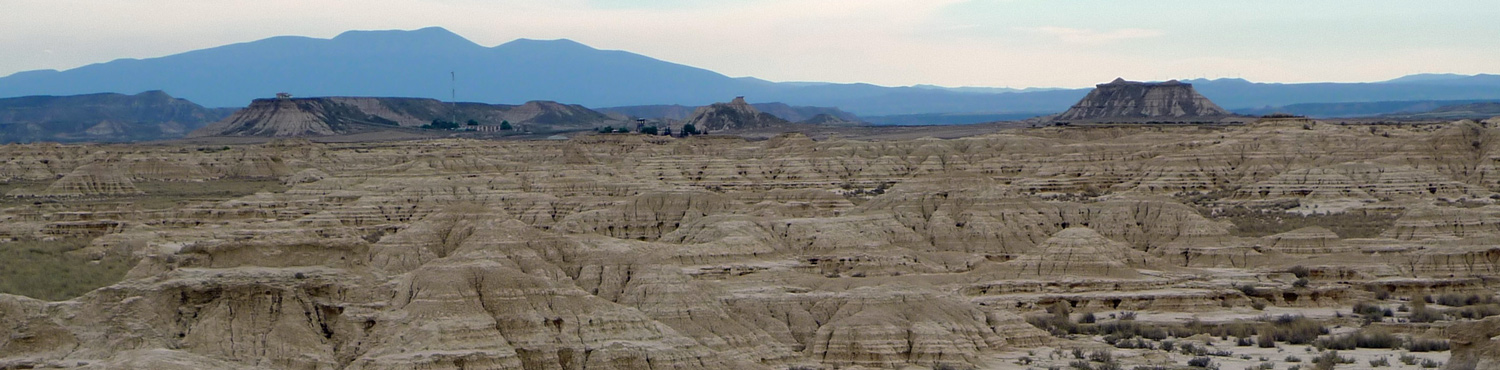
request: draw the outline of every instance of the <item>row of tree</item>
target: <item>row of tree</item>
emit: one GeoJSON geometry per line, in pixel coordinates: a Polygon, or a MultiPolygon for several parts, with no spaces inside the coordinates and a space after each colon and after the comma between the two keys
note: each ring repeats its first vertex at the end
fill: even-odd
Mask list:
{"type": "MultiPolygon", "coordinates": [[[[435,119],[429,124],[420,126],[421,128],[426,129],[449,130],[455,130],[461,127],[457,122],[453,122],[440,119],[435,119]]],[[[500,127],[501,130],[512,130],[513,128],[511,124],[506,120],[501,122],[500,127]]],[[[471,127],[480,126],[479,122],[473,119],[468,119],[466,125],[471,127]]]]}
{"type": "MultiPolygon", "coordinates": [[[[674,136],[670,127],[664,127],[659,129],[655,126],[646,126],[641,128],[639,133],[649,135],[674,136]]],[[[598,133],[630,133],[631,131],[626,127],[615,128],[611,126],[606,126],[598,129],[598,133]]],[[[682,129],[681,136],[697,135],[702,134],[693,124],[686,124],[682,129]]]]}

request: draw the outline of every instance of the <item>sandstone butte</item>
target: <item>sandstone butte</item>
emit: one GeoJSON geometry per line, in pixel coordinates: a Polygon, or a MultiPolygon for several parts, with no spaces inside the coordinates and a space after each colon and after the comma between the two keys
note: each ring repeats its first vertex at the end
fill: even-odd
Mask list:
{"type": "MultiPolygon", "coordinates": [[[[1453,369],[1495,369],[1497,318],[1410,323],[1406,311],[1366,324],[1349,311],[1356,302],[1375,302],[1391,309],[1439,294],[1495,295],[1500,264],[1500,130],[1474,122],[1379,127],[1270,121],[1240,126],[1058,127],[1008,130],[952,140],[814,140],[796,133],[758,141],[719,136],[672,138],[620,134],[583,136],[565,141],[487,141],[460,139],[374,143],[316,143],[299,139],[207,150],[192,145],[0,145],[0,178],[18,184],[0,215],[7,240],[90,237],[81,254],[139,258],[122,281],[61,302],[0,294],[0,368],[53,367],[199,369],[1020,369],[1067,365],[1073,351],[1109,350],[1124,365],[1183,367],[1191,354],[1110,346],[1099,335],[1051,333],[1026,322],[1059,307],[1109,323],[1127,319],[1163,328],[1196,320],[1205,325],[1300,313],[1342,333],[1375,326],[1414,340],[1451,340],[1452,351],[1415,354],[1453,369]],[[91,205],[73,200],[136,199],[168,184],[219,184],[248,179],[269,180],[285,188],[217,201],[91,205]]],[[[1319,353],[1283,342],[1284,354],[1201,333],[1175,341],[1278,361],[1290,355],[1308,361],[1319,353]]],[[[1212,356],[1228,370],[1260,364],[1237,356],[1212,356]]],[[[1405,351],[1359,350],[1360,361],[1405,351]]]]}
{"type": "Polygon", "coordinates": [[[1124,122],[1155,123],[1209,123],[1232,117],[1232,113],[1220,107],[1196,91],[1191,84],[1179,82],[1175,80],[1157,83],[1133,82],[1118,78],[1112,82],[1099,85],[1070,109],[1055,117],[1053,121],[1072,123],[1120,123],[1124,122]]]}

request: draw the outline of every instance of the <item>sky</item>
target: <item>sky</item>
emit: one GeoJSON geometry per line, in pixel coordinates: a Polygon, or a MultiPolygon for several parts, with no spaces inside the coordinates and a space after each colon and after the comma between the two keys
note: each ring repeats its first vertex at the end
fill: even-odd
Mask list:
{"type": "Polygon", "coordinates": [[[920,84],[1003,87],[1086,87],[1121,77],[1132,80],[1239,78],[1260,82],[1376,82],[1416,73],[1500,74],[1500,5],[1491,0],[865,0],[557,0],[539,1],[481,0],[0,0],[0,76],[35,69],[66,69],[123,58],[148,58],[283,35],[329,38],[348,30],[411,29],[438,25],[488,47],[519,38],[575,40],[600,49],[624,50],[738,77],[749,76],[775,81],[860,82],[891,86],[920,84]]]}

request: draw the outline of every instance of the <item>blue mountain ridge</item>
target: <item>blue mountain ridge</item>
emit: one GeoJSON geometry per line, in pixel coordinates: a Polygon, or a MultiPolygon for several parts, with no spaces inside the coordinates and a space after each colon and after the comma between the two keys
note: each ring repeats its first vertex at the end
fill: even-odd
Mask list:
{"type": "MultiPolygon", "coordinates": [[[[1083,97],[1089,89],[1029,89],[943,88],[927,85],[892,87],[858,83],[772,82],[749,77],[731,77],[705,69],[668,62],[624,51],[602,50],[569,40],[519,39],[492,47],[481,46],[441,27],[414,30],[350,31],[329,39],[283,36],[146,59],[122,59],[61,71],[49,70],[20,72],[0,79],[0,97],[39,95],[68,95],[110,92],[129,94],[157,90],[210,107],[239,107],[282,91],[301,96],[378,96],[450,99],[450,72],[454,73],[457,101],[515,104],[533,100],[549,100],[595,107],[612,107],[661,104],[704,105],[745,95],[751,102],[780,102],[793,105],[835,107],[863,116],[942,113],[1046,113],[1063,111],[1083,97]]],[[[1303,103],[1421,100],[1500,99],[1500,76],[1425,75],[1376,83],[1268,84],[1234,79],[1188,80],[1204,95],[1226,108],[1257,108],[1303,103]]]]}

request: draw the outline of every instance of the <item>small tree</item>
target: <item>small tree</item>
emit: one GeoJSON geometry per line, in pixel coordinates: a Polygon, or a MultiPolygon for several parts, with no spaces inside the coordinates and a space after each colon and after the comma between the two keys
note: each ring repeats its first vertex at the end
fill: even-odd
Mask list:
{"type": "Polygon", "coordinates": [[[479,122],[473,119],[470,119],[467,121],[467,125],[470,126],[478,126],[479,124],[479,122]]]}
{"type": "Polygon", "coordinates": [[[614,130],[612,126],[605,126],[598,131],[601,133],[610,133],[614,132],[614,130]]]}
{"type": "Polygon", "coordinates": [[[512,130],[513,128],[509,122],[507,121],[503,121],[500,125],[500,129],[503,130],[512,130]]]}
{"type": "Polygon", "coordinates": [[[650,135],[657,135],[658,131],[657,127],[653,126],[646,126],[641,129],[641,133],[643,134],[650,135]]]}
{"type": "Polygon", "coordinates": [[[683,136],[686,136],[698,134],[697,128],[692,124],[690,123],[683,126],[682,132],[683,136]]]}
{"type": "Polygon", "coordinates": [[[662,135],[667,136],[672,136],[672,132],[670,128],[671,127],[665,127],[664,129],[663,127],[662,135]]]}
{"type": "Polygon", "coordinates": [[[422,128],[427,129],[441,129],[450,130],[458,128],[460,126],[454,122],[444,121],[440,119],[434,119],[431,124],[423,125],[422,128]]]}

